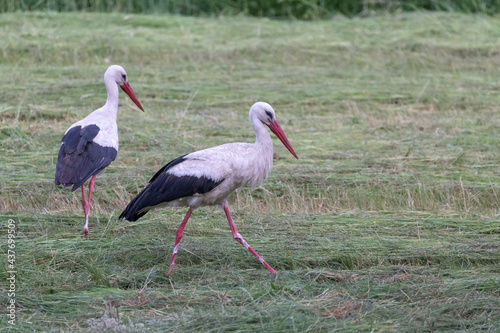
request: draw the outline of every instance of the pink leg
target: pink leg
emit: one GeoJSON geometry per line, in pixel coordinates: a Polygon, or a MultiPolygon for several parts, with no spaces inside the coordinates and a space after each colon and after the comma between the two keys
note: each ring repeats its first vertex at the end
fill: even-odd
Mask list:
{"type": "MultiPolygon", "coordinates": [[[[94,187],[94,183],[95,181],[96,175],[92,176],[92,177],[90,181],[89,188],[89,192],[88,203],[85,203],[84,210],[86,221],[82,235],[83,236],[87,238],[89,237],[88,219],[90,210],[91,195],[94,187]]],[[[82,200],[85,201],[84,197],[84,193],[83,184],[82,186],[82,200]]]]}
{"type": "Polygon", "coordinates": [[[241,244],[259,260],[271,273],[276,273],[276,272],[270,265],[265,262],[263,258],[258,255],[252,248],[242,237],[238,232],[234,224],[227,205],[225,205],[224,208],[233,236],[233,238],[241,244]]]}
{"type": "Polygon", "coordinates": [[[89,208],[89,204],[85,201],[84,187],[85,186],[81,185],[82,195],[82,207],[84,212],[85,218],[86,223],[85,224],[84,229],[81,235],[84,237],[88,237],[88,220],[89,208]]]}
{"type": "Polygon", "coordinates": [[[168,273],[171,275],[174,264],[176,255],[177,255],[178,250],[180,241],[183,235],[183,231],[188,220],[192,213],[192,208],[189,208],[189,209],[186,215],[178,229],[176,234],[176,238],[174,248],[168,273]]]}
{"type": "Polygon", "coordinates": [[[89,186],[89,203],[90,203],[92,191],[93,191],[95,179],[97,175],[93,175],[90,181],[89,186]]]}

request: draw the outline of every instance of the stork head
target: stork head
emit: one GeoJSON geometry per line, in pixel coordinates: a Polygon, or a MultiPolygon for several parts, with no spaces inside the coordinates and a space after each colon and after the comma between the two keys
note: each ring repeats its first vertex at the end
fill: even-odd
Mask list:
{"type": "Polygon", "coordinates": [[[268,126],[271,130],[280,140],[289,151],[292,155],[298,159],[298,157],[290,143],[281,127],[277,121],[274,109],[272,108],[270,104],[263,102],[257,102],[251,107],[250,112],[250,119],[253,115],[264,124],[268,126]]]}
{"type": "Polygon", "coordinates": [[[115,81],[120,87],[131,99],[144,113],[144,110],[141,104],[138,100],[128,81],[128,77],[126,72],[121,66],[117,65],[111,65],[107,70],[104,75],[104,81],[110,80],[115,81]]]}

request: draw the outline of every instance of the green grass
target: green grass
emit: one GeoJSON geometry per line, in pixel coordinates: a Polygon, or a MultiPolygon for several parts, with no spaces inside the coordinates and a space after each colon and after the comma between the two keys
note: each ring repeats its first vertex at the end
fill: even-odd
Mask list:
{"type": "MultiPolygon", "coordinates": [[[[284,22],[240,17],[200,18],[106,14],[13,13],[0,15],[0,170],[0,220],[3,240],[7,238],[7,219],[14,218],[17,226],[18,331],[144,331],[231,331],[334,332],[497,331],[500,327],[500,277],[499,161],[500,126],[498,100],[500,65],[499,21],[493,17],[450,14],[405,14],[362,19],[309,22],[284,22]],[[135,223],[116,220],[120,211],[162,165],[181,154],[228,142],[254,140],[247,109],[259,99],[271,103],[300,160],[295,160],[276,139],[273,172],[260,189],[241,189],[230,197],[230,207],[241,235],[280,273],[274,278],[232,238],[224,214],[218,209],[197,209],[187,225],[172,277],[167,274],[175,233],[186,209],[166,209],[152,212],[135,223]],[[83,223],[79,193],[53,187],[55,164],[61,137],[68,126],[104,103],[103,73],[111,62],[123,65],[146,113],[140,112],[122,95],[119,116],[120,149],[117,160],[97,179],[91,212],[90,241],[79,238],[83,223]]],[[[0,281],[7,281],[5,255],[0,268],[0,281]]],[[[3,304],[8,301],[5,282],[1,283],[0,297],[3,304]]]]}
{"type": "Polygon", "coordinates": [[[156,0],[109,0],[105,1],[99,0],[3,0],[0,4],[0,12],[31,11],[53,11],[62,12],[75,11],[98,12],[117,12],[143,14],[159,14],[164,13],[203,16],[237,15],[241,14],[261,17],[309,20],[330,18],[340,14],[347,16],[372,16],[376,13],[385,12],[408,12],[426,10],[468,13],[499,14],[500,10],[500,3],[496,0],[390,0],[378,0],[374,1],[358,0],[312,0],[308,1],[296,0],[156,0]]]}

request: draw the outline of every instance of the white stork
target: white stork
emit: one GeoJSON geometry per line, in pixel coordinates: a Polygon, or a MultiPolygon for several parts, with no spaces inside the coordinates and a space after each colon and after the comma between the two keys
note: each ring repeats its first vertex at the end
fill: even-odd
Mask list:
{"type": "Polygon", "coordinates": [[[85,224],[82,235],[88,237],[89,233],[88,224],[91,196],[96,175],[103,170],[116,158],[118,149],[117,113],[119,97],[119,91],[118,86],[123,89],[136,105],[143,111],[144,110],[128,82],[127,74],[121,66],[111,65],[104,74],[104,80],[107,91],[107,100],[103,107],[96,110],[83,119],[70,126],[63,137],[58,156],[55,177],[55,185],[72,186],[72,192],[81,187],[82,193],[82,205],[85,217],[85,224]],[[88,202],[86,203],[83,184],[90,178],[88,202]]]}
{"type": "Polygon", "coordinates": [[[164,206],[188,206],[189,210],[177,231],[174,248],[169,270],[171,274],[184,228],[193,210],[201,206],[212,205],[221,205],[227,217],[234,239],[240,243],[257,258],[272,274],[277,272],[247,244],[236,229],[229,211],[227,198],[236,189],[249,183],[252,188],[262,183],[271,170],[273,162],[273,144],[270,136],[264,125],[268,126],[278,137],[293,156],[298,157],[276,119],[275,112],[269,104],[262,102],[257,102],[251,108],[249,114],[250,121],[256,135],[256,143],[231,143],[191,153],[177,158],[167,164],[156,173],[145,188],[131,201],[119,217],[131,221],[135,221],[144,215],[152,208],[164,206]]]}

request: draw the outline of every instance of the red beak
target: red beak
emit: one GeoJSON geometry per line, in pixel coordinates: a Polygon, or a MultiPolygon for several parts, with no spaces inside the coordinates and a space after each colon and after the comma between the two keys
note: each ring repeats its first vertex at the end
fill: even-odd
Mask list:
{"type": "Polygon", "coordinates": [[[292,155],[298,159],[298,157],[282,129],[278,122],[276,120],[271,122],[268,126],[271,130],[281,141],[288,150],[289,150],[292,155]]]}
{"type": "Polygon", "coordinates": [[[128,95],[135,104],[144,112],[144,110],[141,104],[136,97],[134,92],[128,82],[125,82],[124,84],[120,86],[124,92],[128,95]]]}

